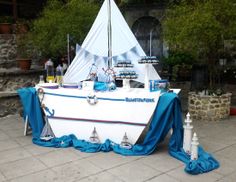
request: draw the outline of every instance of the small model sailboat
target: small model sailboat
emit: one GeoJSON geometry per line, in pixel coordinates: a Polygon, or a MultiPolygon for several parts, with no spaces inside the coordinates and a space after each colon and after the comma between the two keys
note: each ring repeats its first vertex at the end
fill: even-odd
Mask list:
{"type": "Polygon", "coordinates": [[[152,117],[157,105],[160,93],[158,92],[150,92],[148,85],[150,80],[158,80],[160,78],[151,63],[139,64],[139,61],[145,54],[131,31],[113,0],[105,0],[94,23],[72,63],[69,67],[63,79],[63,83],[82,83],[82,88],[74,89],[60,87],[56,89],[52,89],[39,85],[35,86],[41,89],[43,96],[41,103],[45,106],[44,110],[52,130],[56,137],[60,137],[64,135],[74,134],[79,139],[83,139],[89,141],[103,143],[107,138],[128,148],[130,145],[135,144],[144,129],[148,124],[152,117]],[[112,81],[114,75],[118,76],[119,79],[123,80],[123,87],[114,89],[114,82],[107,83],[107,89],[96,90],[97,81],[112,81]],[[131,88],[129,81],[134,80],[145,84],[145,88],[131,88]],[[96,67],[94,75],[95,81],[84,81],[91,77],[91,69],[92,65],[96,67]],[[109,79],[103,79],[105,74],[109,79]]]}

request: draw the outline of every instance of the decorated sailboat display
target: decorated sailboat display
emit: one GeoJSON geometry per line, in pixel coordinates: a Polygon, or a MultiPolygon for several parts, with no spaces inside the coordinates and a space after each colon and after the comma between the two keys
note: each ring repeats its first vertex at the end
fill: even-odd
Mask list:
{"type": "Polygon", "coordinates": [[[71,87],[56,87],[55,84],[52,88],[47,84],[40,84],[36,86],[47,120],[49,126],[54,136],[59,137],[66,135],[73,134],[79,139],[83,139],[92,142],[103,143],[107,138],[129,149],[130,145],[135,144],[143,131],[150,121],[158,103],[160,92],[149,88],[153,84],[149,84],[154,80],[160,80],[159,76],[152,64],[158,62],[152,57],[148,58],[140,46],[113,0],[105,0],[92,26],[79,51],[63,78],[64,85],[72,84],[79,86],[75,88],[71,87]],[[130,85],[130,79],[144,84],[144,88],[132,88],[130,85]],[[116,87],[114,81],[115,76],[119,79],[123,80],[123,87],[116,87]]]}

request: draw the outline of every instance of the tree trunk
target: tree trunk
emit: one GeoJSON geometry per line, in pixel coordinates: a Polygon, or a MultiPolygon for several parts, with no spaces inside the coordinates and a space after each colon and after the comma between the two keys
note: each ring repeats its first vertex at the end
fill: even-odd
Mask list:
{"type": "Polygon", "coordinates": [[[209,89],[212,90],[214,89],[215,85],[215,79],[216,71],[216,67],[215,62],[217,61],[215,61],[217,56],[213,53],[211,52],[208,57],[208,63],[209,67],[208,65],[209,71],[209,89]]]}

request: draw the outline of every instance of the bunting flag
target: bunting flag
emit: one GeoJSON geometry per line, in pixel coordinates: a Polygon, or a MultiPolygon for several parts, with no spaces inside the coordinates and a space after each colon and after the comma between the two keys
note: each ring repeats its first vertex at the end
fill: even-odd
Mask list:
{"type": "Polygon", "coordinates": [[[118,56],[118,60],[124,60],[125,58],[123,54],[119,55],[118,56]]]}
{"type": "Polygon", "coordinates": [[[136,46],[132,48],[131,51],[131,52],[137,56],[139,55],[137,47],[136,46]]]}
{"type": "Polygon", "coordinates": [[[88,51],[84,50],[84,59],[85,59],[90,55],[91,55],[88,51]]]}
{"type": "Polygon", "coordinates": [[[108,59],[108,57],[102,57],[103,62],[104,60],[104,65],[107,63],[108,59]]]}
{"type": "Polygon", "coordinates": [[[114,62],[116,63],[119,59],[118,60],[118,56],[114,56],[112,57],[114,62]]]}
{"type": "Polygon", "coordinates": [[[128,52],[123,53],[122,55],[126,61],[128,58],[128,52]]]}
{"type": "Polygon", "coordinates": [[[95,62],[101,58],[102,57],[96,56],[98,55],[93,55],[94,62],[95,62]]]}
{"type": "MultiPolygon", "coordinates": [[[[85,60],[88,56],[90,56],[94,59],[94,63],[95,62],[100,59],[104,61],[106,65],[108,58],[107,56],[99,56],[92,53],[83,48],[78,44],[76,44],[76,54],[78,54],[80,52],[84,57],[85,60]]],[[[129,54],[131,53],[137,55],[138,55],[138,50],[136,46],[134,46],[134,47],[130,49],[130,50],[119,55],[112,56],[113,61],[126,60],[129,58],[129,54]]]]}

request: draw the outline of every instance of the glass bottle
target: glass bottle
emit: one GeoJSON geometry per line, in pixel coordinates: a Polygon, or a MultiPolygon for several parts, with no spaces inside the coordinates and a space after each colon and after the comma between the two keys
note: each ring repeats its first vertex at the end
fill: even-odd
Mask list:
{"type": "Polygon", "coordinates": [[[59,64],[56,69],[56,81],[60,86],[62,84],[63,74],[63,69],[61,65],[59,64]]]}
{"type": "Polygon", "coordinates": [[[54,82],[54,65],[52,61],[51,60],[50,58],[45,64],[46,76],[46,80],[49,84],[50,83],[54,82]]]}
{"type": "Polygon", "coordinates": [[[39,84],[41,84],[46,83],[44,81],[44,77],[45,76],[41,75],[39,77],[39,84]]]}

